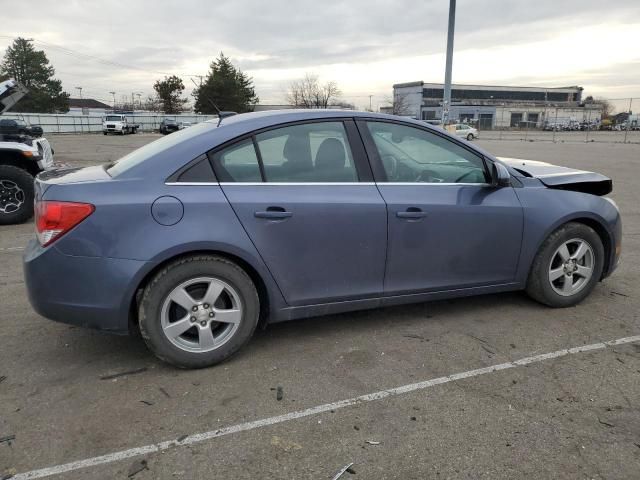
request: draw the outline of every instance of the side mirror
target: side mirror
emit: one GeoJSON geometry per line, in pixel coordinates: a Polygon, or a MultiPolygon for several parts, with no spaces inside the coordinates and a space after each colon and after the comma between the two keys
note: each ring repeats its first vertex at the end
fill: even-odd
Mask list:
{"type": "Polygon", "coordinates": [[[507,187],[511,185],[511,177],[509,172],[507,168],[503,165],[499,163],[493,163],[492,170],[492,182],[494,186],[499,187],[507,187]]]}

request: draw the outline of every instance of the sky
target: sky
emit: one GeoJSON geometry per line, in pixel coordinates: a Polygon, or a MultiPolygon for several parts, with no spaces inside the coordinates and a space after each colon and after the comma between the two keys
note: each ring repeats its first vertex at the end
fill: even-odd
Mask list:
{"type": "MultiPolygon", "coordinates": [[[[442,82],[444,78],[448,0],[347,0],[339,2],[328,0],[194,0],[78,1],[0,0],[6,11],[0,29],[0,51],[4,51],[15,37],[33,38],[36,47],[45,51],[66,91],[77,98],[81,85],[83,97],[100,99],[111,105],[113,90],[118,101],[139,92],[143,98],[153,93],[153,83],[168,74],[181,75],[189,94],[198,75],[206,75],[212,61],[221,51],[252,78],[261,104],[283,104],[289,83],[309,73],[318,75],[322,81],[336,81],[344,99],[360,108],[373,107],[385,105],[392,94],[392,84],[411,81],[442,82]]],[[[457,0],[453,83],[555,87],[571,85],[584,86],[585,94],[611,98],[640,97],[640,0],[457,0]]]]}

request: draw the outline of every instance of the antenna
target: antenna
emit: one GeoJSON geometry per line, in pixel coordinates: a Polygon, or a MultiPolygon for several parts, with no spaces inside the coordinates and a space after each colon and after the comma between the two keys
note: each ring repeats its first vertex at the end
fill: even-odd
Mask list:
{"type": "MultiPolygon", "coordinates": [[[[228,111],[221,111],[217,105],[212,101],[210,97],[206,96],[202,97],[213,107],[217,114],[219,118],[218,122],[217,127],[219,127],[223,118],[229,117],[237,114],[236,112],[228,111]]],[[[190,78],[196,87],[196,88],[200,89],[202,85],[197,85],[193,78],[190,78]]],[[[201,93],[198,94],[201,95],[201,93]]]]}

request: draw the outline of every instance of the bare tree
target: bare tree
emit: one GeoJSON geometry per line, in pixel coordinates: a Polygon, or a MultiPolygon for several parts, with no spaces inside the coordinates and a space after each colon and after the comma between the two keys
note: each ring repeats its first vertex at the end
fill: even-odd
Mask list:
{"type": "Polygon", "coordinates": [[[590,95],[584,99],[584,104],[594,104],[601,105],[602,109],[602,119],[608,118],[614,114],[615,108],[611,102],[607,99],[602,97],[594,97],[590,95]]]}
{"type": "Polygon", "coordinates": [[[286,101],[293,106],[305,108],[326,108],[338,99],[341,94],[336,82],[331,81],[320,85],[319,79],[317,75],[307,73],[303,79],[292,82],[286,95],[286,101]]]}
{"type": "Polygon", "coordinates": [[[394,93],[394,96],[391,98],[387,98],[386,101],[391,109],[391,114],[402,116],[411,114],[407,95],[405,94],[394,93]]]}

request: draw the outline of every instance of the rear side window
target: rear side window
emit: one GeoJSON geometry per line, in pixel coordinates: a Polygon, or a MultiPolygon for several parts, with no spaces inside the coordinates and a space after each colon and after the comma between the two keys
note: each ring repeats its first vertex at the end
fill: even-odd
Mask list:
{"type": "Polygon", "coordinates": [[[262,177],[258,160],[252,139],[249,138],[224,149],[213,154],[213,160],[217,177],[222,182],[262,182],[262,177]]]}
{"type": "Polygon", "coordinates": [[[215,182],[216,179],[207,155],[201,155],[193,164],[177,176],[177,182],[184,183],[206,183],[215,182]]]}
{"type": "Polygon", "coordinates": [[[256,141],[264,167],[266,182],[309,183],[319,182],[324,183],[356,182],[358,179],[351,151],[344,126],[342,122],[318,122],[306,124],[296,125],[270,130],[256,135],[256,141]]]}

